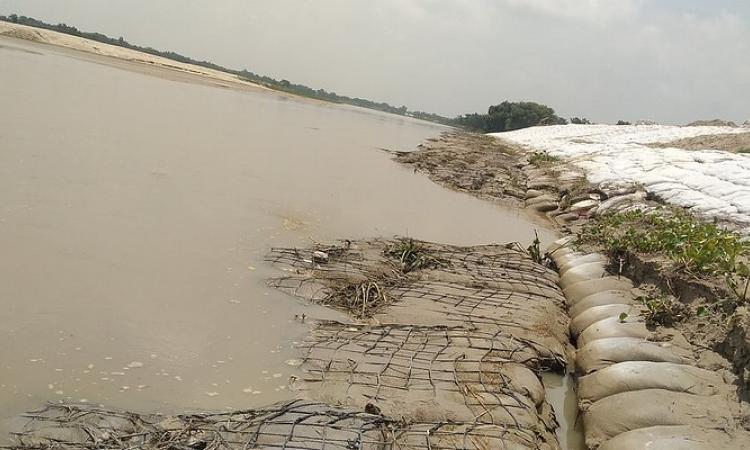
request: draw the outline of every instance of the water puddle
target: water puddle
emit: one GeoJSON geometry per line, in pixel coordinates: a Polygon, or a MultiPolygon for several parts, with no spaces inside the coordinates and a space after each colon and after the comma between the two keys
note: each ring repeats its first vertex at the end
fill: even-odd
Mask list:
{"type": "Polygon", "coordinates": [[[542,381],[545,388],[547,399],[553,407],[559,426],[557,433],[558,439],[563,450],[586,450],[587,448],[584,443],[582,424],[578,418],[578,412],[577,399],[574,387],[574,382],[570,373],[563,376],[557,373],[546,373],[542,375],[542,381]]]}

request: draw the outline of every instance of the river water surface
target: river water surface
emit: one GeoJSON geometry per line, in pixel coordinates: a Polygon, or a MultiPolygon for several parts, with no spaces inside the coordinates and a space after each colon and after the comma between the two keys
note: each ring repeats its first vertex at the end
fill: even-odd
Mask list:
{"type": "Polygon", "coordinates": [[[402,235],[456,244],[520,241],[526,246],[540,226],[518,213],[440,187],[391,161],[379,148],[408,150],[445,129],[426,123],[370,111],[291,98],[271,92],[220,88],[195,80],[173,79],[168,72],[140,67],[63,49],[4,38],[0,40],[0,413],[0,433],[17,424],[15,417],[48,401],[84,402],[134,410],[166,412],[252,407],[288,398],[287,382],[294,369],[284,362],[295,357],[292,343],[305,337],[310,324],[295,322],[294,315],[337,318],[337,313],[308,305],[265,287],[264,279],[274,273],[261,260],[270,246],[294,246],[341,238],[402,235]]]}

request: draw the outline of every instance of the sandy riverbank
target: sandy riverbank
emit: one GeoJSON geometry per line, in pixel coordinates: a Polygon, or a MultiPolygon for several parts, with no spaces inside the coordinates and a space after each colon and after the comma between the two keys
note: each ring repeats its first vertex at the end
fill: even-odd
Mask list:
{"type": "Polygon", "coordinates": [[[187,77],[210,84],[229,87],[269,90],[257,84],[246,81],[235,75],[228,73],[199,66],[184,63],[126,48],[98,42],[53,31],[0,21],[0,36],[4,36],[44,44],[52,45],[90,54],[111,58],[115,64],[118,61],[137,64],[143,70],[153,73],[155,69],[168,72],[172,77],[183,78],[187,77]]]}

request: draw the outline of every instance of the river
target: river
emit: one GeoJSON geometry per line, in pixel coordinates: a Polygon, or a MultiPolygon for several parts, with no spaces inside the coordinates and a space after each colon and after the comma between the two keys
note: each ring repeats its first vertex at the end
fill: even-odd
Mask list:
{"type": "MultiPolygon", "coordinates": [[[[540,226],[524,214],[444,189],[393,162],[383,149],[409,150],[445,129],[428,123],[356,108],[321,103],[262,90],[222,88],[185,76],[59,48],[0,37],[0,325],[0,433],[17,425],[17,415],[50,401],[85,402],[138,411],[169,412],[253,407],[290,397],[286,384],[294,369],[284,362],[295,357],[292,343],[303,338],[311,325],[294,319],[303,313],[309,318],[340,317],[333,311],[311,306],[266,287],[264,280],[274,272],[261,261],[269,247],[301,245],[344,238],[400,235],[457,244],[519,241],[527,246],[540,226]]],[[[541,229],[544,241],[552,235],[541,229]]]]}

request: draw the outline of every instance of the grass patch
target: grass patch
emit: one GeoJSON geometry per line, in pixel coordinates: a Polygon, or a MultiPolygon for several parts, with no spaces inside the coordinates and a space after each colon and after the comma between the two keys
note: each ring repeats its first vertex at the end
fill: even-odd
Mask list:
{"type": "Polygon", "coordinates": [[[542,167],[550,165],[562,161],[559,157],[552,155],[545,151],[538,151],[536,152],[532,152],[528,157],[529,163],[537,166],[542,167]]]}
{"type": "Polygon", "coordinates": [[[664,208],[653,212],[646,213],[638,211],[624,213],[604,215],[593,220],[583,228],[579,235],[579,243],[601,245],[615,258],[631,252],[654,255],[661,255],[669,259],[676,269],[684,271],[694,276],[724,277],[730,289],[742,300],[747,299],[750,282],[750,269],[747,264],[750,259],[750,242],[737,233],[723,229],[714,224],[702,222],[681,209],[664,208]]]}
{"type": "Polygon", "coordinates": [[[400,268],[403,273],[407,273],[416,270],[428,268],[434,268],[444,266],[446,262],[430,254],[428,250],[419,242],[410,238],[408,239],[403,239],[392,245],[385,251],[385,255],[398,261],[400,268]]]}
{"type": "Polygon", "coordinates": [[[737,153],[748,154],[750,154],[750,148],[745,148],[737,150],[737,153]]]}

